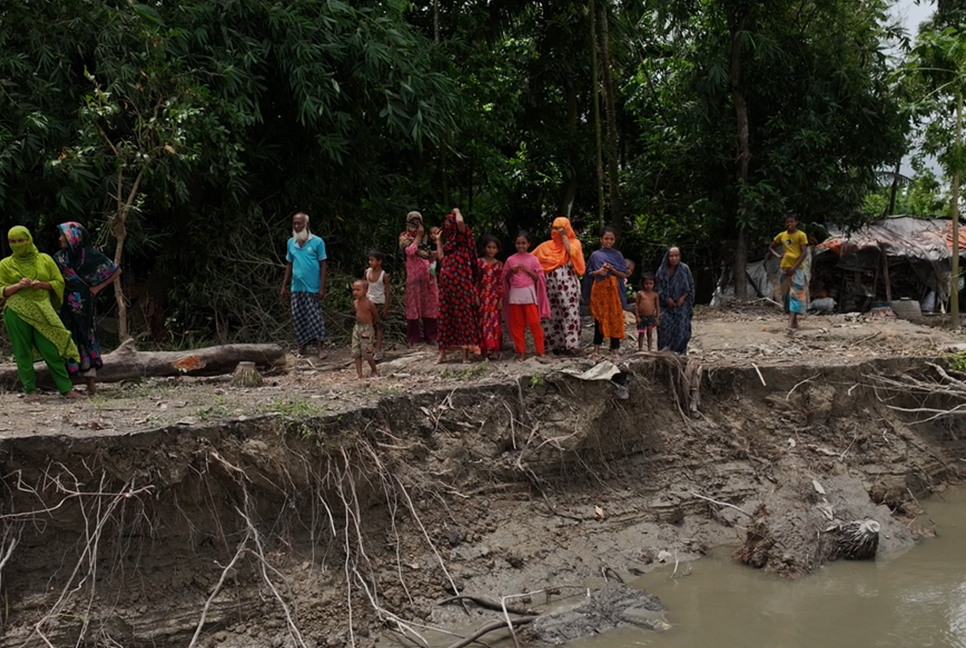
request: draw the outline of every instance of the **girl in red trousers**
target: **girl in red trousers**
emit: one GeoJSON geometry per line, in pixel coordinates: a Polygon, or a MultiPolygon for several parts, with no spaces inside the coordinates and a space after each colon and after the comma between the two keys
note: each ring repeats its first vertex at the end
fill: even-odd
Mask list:
{"type": "Polygon", "coordinates": [[[546,279],[540,263],[534,255],[528,252],[531,238],[527,232],[520,232],[515,240],[516,253],[508,258],[504,264],[502,275],[504,290],[504,315],[514,343],[517,361],[524,360],[526,344],[525,338],[526,328],[530,329],[537,355],[542,357],[545,353],[544,338],[540,320],[550,318],[550,308],[546,292],[546,279]]]}

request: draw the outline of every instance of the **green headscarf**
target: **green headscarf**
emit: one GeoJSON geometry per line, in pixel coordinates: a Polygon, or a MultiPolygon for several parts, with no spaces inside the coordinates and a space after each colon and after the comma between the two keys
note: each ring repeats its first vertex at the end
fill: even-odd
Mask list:
{"type": "Polygon", "coordinates": [[[56,312],[63,300],[65,282],[54,260],[48,255],[40,253],[33,242],[30,232],[24,226],[15,226],[9,230],[7,239],[26,239],[25,243],[10,244],[13,254],[0,261],[0,292],[26,278],[50,283],[51,291],[27,288],[21,289],[4,300],[4,308],[9,308],[56,346],[62,357],[79,361],[79,355],[70,333],[64,326],[56,312]]]}
{"type": "Polygon", "coordinates": [[[23,226],[13,226],[8,233],[8,242],[12,250],[15,259],[16,257],[18,264],[33,265],[39,252],[28,229],[23,226]],[[9,243],[11,239],[26,239],[25,243],[9,243]]]}

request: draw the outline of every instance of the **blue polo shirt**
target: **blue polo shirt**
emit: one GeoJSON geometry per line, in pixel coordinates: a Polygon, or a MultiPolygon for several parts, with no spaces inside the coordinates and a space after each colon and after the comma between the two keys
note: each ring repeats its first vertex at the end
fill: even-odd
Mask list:
{"type": "Polygon", "coordinates": [[[308,240],[300,247],[294,237],[290,238],[287,244],[286,260],[293,264],[291,287],[291,292],[302,292],[317,293],[320,289],[320,267],[319,262],[327,258],[323,239],[310,233],[308,240]]]}

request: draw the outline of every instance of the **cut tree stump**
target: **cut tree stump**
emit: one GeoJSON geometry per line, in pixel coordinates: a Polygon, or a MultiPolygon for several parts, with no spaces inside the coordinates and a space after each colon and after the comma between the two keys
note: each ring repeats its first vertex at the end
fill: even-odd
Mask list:
{"type": "Polygon", "coordinates": [[[262,378],[256,367],[254,362],[246,361],[239,362],[232,375],[231,385],[235,387],[249,388],[260,387],[263,383],[262,378]]]}
{"type": "MultiPolygon", "coordinates": [[[[212,376],[232,373],[241,362],[250,362],[260,369],[270,369],[285,363],[286,350],[275,344],[230,344],[183,351],[140,352],[136,350],[133,339],[128,339],[112,352],[103,356],[104,366],[97,371],[97,382],[117,382],[147,377],[160,377],[186,375],[191,376],[212,376]]],[[[12,365],[0,365],[0,388],[15,389],[19,383],[16,367],[12,365]]],[[[50,383],[49,374],[45,363],[35,363],[38,382],[50,383]]]]}

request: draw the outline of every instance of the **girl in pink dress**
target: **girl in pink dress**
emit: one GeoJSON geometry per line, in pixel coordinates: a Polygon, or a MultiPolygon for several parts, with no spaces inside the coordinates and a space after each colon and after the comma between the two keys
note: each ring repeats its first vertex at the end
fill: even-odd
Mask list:
{"type": "Polygon", "coordinates": [[[430,270],[432,264],[436,259],[436,244],[424,229],[421,213],[413,211],[407,215],[407,230],[399,235],[399,248],[405,255],[406,279],[406,297],[407,343],[411,346],[423,341],[434,345],[437,340],[437,323],[439,307],[437,283],[430,270]],[[419,331],[421,322],[423,331],[419,331]]]}

